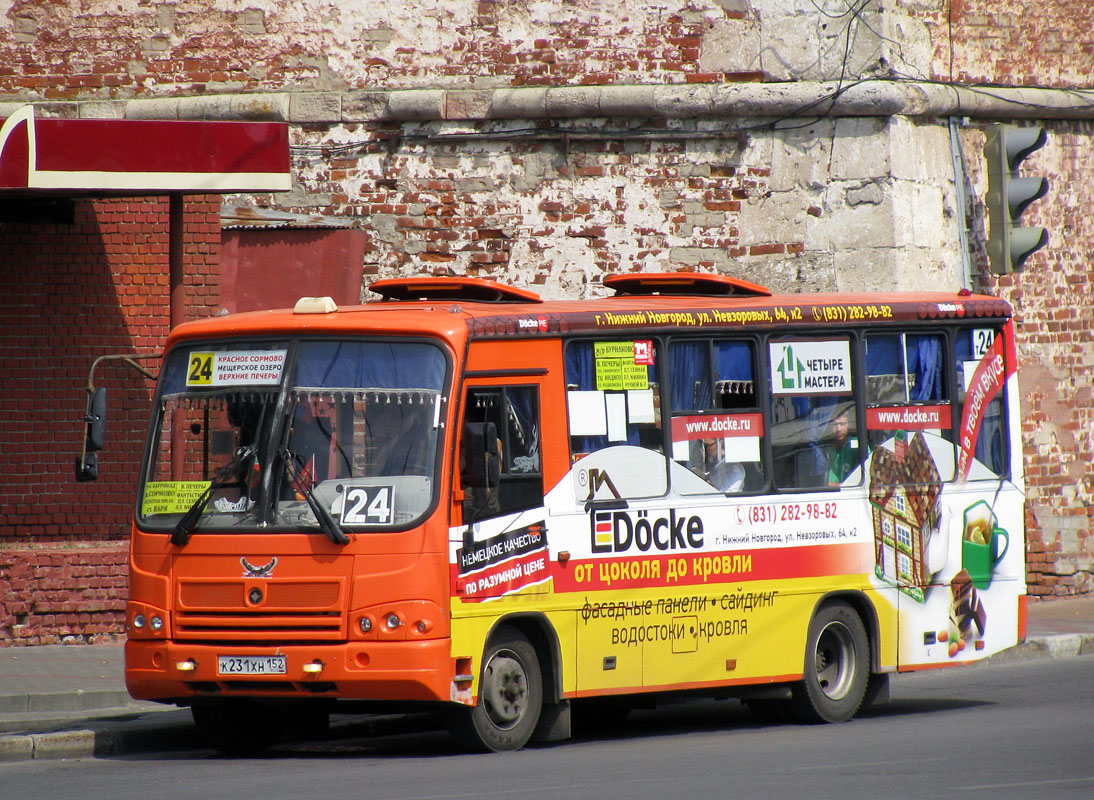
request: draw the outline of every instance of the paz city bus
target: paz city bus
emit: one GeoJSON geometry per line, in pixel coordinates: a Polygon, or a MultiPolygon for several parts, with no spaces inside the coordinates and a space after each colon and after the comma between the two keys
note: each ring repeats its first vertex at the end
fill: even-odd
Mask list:
{"type": "Polygon", "coordinates": [[[340,309],[328,298],[303,298],[295,309],[230,315],[179,325],[170,335],[158,379],[132,534],[125,679],[133,697],[191,707],[195,721],[216,747],[233,753],[263,750],[291,720],[317,720],[357,699],[444,710],[454,735],[473,748],[499,751],[566,737],[582,703],[615,710],[681,691],[737,698],[757,713],[812,722],[849,721],[865,703],[885,701],[893,673],[972,662],[1017,644],[1025,629],[1023,481],[1013,323],[1005,301],[967,293],[778,295],[744,280],[699,273],[635,273],[604,278],[612,297],[550,302],[527,290],[473,277],[375,280],[376,302],[340,309]]]}

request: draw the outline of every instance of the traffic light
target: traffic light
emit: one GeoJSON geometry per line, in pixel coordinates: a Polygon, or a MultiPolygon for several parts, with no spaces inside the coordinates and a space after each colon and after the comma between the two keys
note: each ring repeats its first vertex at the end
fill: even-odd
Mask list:
{"type": "Polygon", "coordinates": [[[988,189],[985,201],[989,212],[990,233],[987,246],[991,270],[997,274],[1005,274],[1021,270],[1023,262],[1034,252],[1047,244],[1048,234],[1044,227],[1022,227],[1018,225],[1020,216],[1029,204],[1045,195],[1048,190],[1048,180],[1043,177],[1025,177],[1018,175],[1021,162],[1046,143],[1047,137],[1043,127],[1018,127],[995,124],[988,127],[984,154],[988,164],[988,189]]]}

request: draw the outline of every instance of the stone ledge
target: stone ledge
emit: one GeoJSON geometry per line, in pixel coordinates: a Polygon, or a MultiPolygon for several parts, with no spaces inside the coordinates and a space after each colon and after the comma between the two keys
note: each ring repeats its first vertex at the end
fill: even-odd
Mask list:
{"type": "MultiPolygon", "coordinates": [[[[277,121],[293,124],[337,124],[347,122],[397,122],[573,119],[594,117],[684,119],[893,116],[926,117],[964,116],[976,119],[1094,119],[1094,91],[1057,89],[949,86],[935,83],[868,80],[841,87],[833,82],[813,82],[531,87],[476,90],[440,89],[280,92],[101,101],[97,100],[35,103],[41,117],[277,121]]],[[[25,104],[0,102],[0,118],[6,117],[25,104]]]]}

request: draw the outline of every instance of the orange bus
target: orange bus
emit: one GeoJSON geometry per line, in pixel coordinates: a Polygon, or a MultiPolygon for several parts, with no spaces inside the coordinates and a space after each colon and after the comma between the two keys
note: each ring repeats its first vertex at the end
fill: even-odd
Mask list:
{"type": "Polygon", "coordinates": [[[572,707],[625,711],[630,704],[685,690],[738,698],[756,712],[818,723],[850,720],[864,703],[885,701],[892,673],[976,661],[1013,645],[1024,635],[1023,483],[1011,308],[998,298],[960,293],[781,295],[730,277],[692,273],[638,273],[604,278],[614,296],[582,301],[545,301],[530,291],[472,277],[376,280],[377,301],[339,310],[329,298],[303,298],[294,310],[239,314],[183,324],[171,333],[160,370],[132,534],[125,679],[133,697],[190,707],[198,727],[224,752],[253,752],[271,745],[291,721],[317,723],[354,700],[443,708],[454,735],[471,747],[496,751],[569,736],[572,707]]]}

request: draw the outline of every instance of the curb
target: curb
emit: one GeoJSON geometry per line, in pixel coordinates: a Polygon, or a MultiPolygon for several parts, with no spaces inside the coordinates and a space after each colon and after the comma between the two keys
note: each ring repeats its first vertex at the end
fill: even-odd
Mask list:
{"type": "Polygon", "coordinates": [[[126,708],[134,703],[125,689],[115,690],[89,690],[79,689],[74,691],[37,693],[27,692],[0,696],[0,713],[9,714],[88,711],[105,708],[126,708]]]}
{"type": "Polygon", "coordinates": [[[989,661],[1024,660],[1034,658],[1056,658],[1094,654],[1094,634],[1056,634],[1052,635],[1028,637],[1026,641],[992,657],[989,661]]]}
{"type": "Polygon", "coordinates": [[[88,724],[85,728],[44,732],[0,735],[0,762],[37,759],[56,759],[113,756],[145,752],[162,752],[203,746],[203,739],[193,725],[188,710],[154,712],[153,717],[124,720],[102,720],[88,724]]]}

